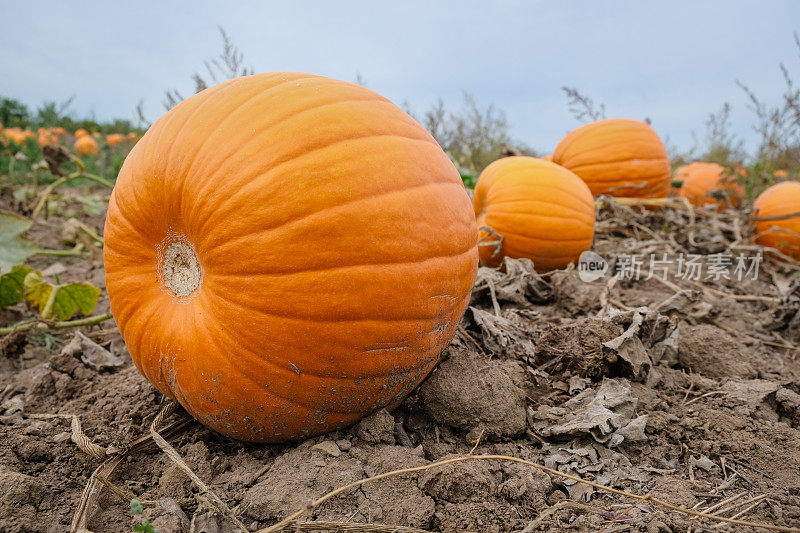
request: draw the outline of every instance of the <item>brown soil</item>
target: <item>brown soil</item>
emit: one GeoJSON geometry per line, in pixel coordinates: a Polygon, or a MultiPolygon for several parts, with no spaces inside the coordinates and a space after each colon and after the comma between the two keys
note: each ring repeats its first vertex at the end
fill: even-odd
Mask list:
{"type": "MultiPolygon", "coordinates": [[[[481,270],[473,301],[441,366],[394,412],[377,412],[353,427],[302,442],[282,445],[255,445],[230,440],[194,422],[170,441],[186,463],[251,531],[269,526],[337,487],[394,469],[416,467],[469,453],[480,436],[475,454],[501,454],[529,460],[564,473],[701,511],[733,498],[721,507],[719,515],[784,526],[800,526],[800,363],[797,350],[800,291],[797,270],[769,262],[757,283],[713,285],[720,292],[769,296],[773,300],[737,300],[683,284],[682,305],[667,302],[676,291],[655,281],[621,281],[609,289],[606,279],[584,284],[571,269],[540,277],[520,263],[506,265],[509,273],[481,270]]],[[[82,451],[71,440],[70,418],[31,418],[31,414],[77,415],[87,438],[114,454],[145,433],[166,400],[137,373],[116,329],[110,323],[81,331],[125,362],[97,371],[74,350],[63,350],[74,331],[6,340],[0,367],[0,532],[67,532],[83,490],[100,460],[82,451]]],[[[379,480],[347,491],[306,512],[301,520],[398,525],[443,532],[624,531],[705,531],[715,525],[647,502],[638,502],[508,461],[469,461],[379,480]]],[[[108,480],[125,494],[104,488],[88,522],[91,532],[129,532],[138,521],[130,514],[130,494],[145,502],[145,514],[161,532],[235,531],[228,520],[213,512],[184,472],[162,452],[131,453],[108,480]]],[[[32,258],[31,266],[58,270],[62,280],[86,280],[104,286],[100,260],[32,258]]],[[[600,227],[596,248],[604,254],[626,242],[624,232],[612,223],[621,213],[610,213],[600,227]]],[[[60,218],[33,227],[29,235],[43,245],[57,248],[60,218]]],[[[32,314],[21,305],[0,313],[2,325],[32,314]]],[[[656,212],[635,215],[654,228],[663,223],[656,212]]],[[[103,216],[81,218],[100,232],[103,216]]],[[[751,531],[750,527],[723,525],[717,531],[751,531]]],[[[109,309],[103,296],[96,312],[109,309]]]]}

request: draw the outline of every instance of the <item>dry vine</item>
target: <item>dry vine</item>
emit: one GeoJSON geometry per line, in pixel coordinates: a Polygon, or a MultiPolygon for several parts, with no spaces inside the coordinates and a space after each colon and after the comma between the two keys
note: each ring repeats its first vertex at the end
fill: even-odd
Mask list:
{"type": "Polygon", "coordinates": [[[474,460],[493,460],[513,462],[526,465],[549,474],[590,486],[597,489],[628,498],[643,501],[647,501],[670,510],[696,517],[723,523],[786,533],[800,533],[800,528],[788,527],[760,523],[732,518],[728,518],[691,509],[686,509],[655,498],[650,495],[639,495],[610,487],[557,471],[530,461],[509,456],[488,454],[486,455],[466,455],[436,462],[424,466],[399,469],[356,481],[333,490],[310,503],[304,508],[299,510],[273,525],[257,531],[257,533],[273,533],[284,529],[307,512],[319,506],[330,499],[351,489],[359,487],[367,483],[403,474],[419,472],[456,463],[474,460]]]}

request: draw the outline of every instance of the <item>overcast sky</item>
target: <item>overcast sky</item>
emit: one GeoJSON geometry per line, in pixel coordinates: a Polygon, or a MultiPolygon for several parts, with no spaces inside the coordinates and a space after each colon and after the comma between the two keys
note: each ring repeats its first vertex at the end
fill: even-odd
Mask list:
{"type": "Polygon", "coordinates": [[[800,59],[791,32],[800,30],[800,0],[546,1],[328,1],[322,2],[212,1],[18,1],[0,0],[0,92],[34,107],[46,100],[62,100],[75,94],[72,110],[79,115],[133,119],[136,103],[142,99],[151,121],[164,112],[161,102],[165,88],[177,88],[187,95],[192,92],[191,74],[221,50],[217,24],[224,26],[256,71],[297,70],[353,81],[359,72],[369,87],[398,103],[406,102],[419,114],[440,96],[452,107],[460,106],[464,90],[472,94],[480,105],[494,104],[506,112],[514,138],[537,150],[549,152],[566,132],[580,124],[569,113],[561,86],[574,86],[607,106],[607,115],[651,119],[656,130],[673,144],[685,149],[693,144],[692,131],[703,137],[705,117],[728,100],[733,107],[733,131],[753,144],[752,115],[735,80],[741,80],[766,99],[776,103],[784,86],[778,64],[784,62],[800,83],[800,59]]]}

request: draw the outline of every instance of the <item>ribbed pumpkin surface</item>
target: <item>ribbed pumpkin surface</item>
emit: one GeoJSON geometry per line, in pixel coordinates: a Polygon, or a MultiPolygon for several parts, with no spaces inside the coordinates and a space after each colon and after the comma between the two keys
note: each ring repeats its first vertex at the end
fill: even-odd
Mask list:
{"type": "Polygon", "coordinates": [[[620,197],[653,198],[666,197],[670,191],[671,169],[667,153],[663,143],[655,131],[646,123],[628,119],[607,119],[584,125],[569,133],[558,145],[553,154],[553,162],[565,167],[580,177],[589,187],[594,196],[603,194],[620,197]]]}
{"type": "Polygon", "coordinates": [[[407,114],[378,94],[351,83],[299,73],[272,73],[239,78],[208,89],[179,104],[151,127],[127,157],[111,198],[105,229],[106,282],[113,312],[136,366],[161,392],[176,399],[199,420],[226,435],[247,440],[270,442],[304,437],[349,425],[373,410],[398,404],[431,370],[450,341],[467,302],[477,271],[476,225],[459,173],[431,136],[407,114]]]}
{"type": "Polygon", "coordinates": [[[790,257],[800,260],[800,215],[793,216],[771,220],[763,220],[772,217],[786,217],[800,212],[800,182],[788,181],[771,186],[760,195],[754,203],[752,214],[755,221],[755,240],[757,244],[775,249],[790,257]]]}
{"type": "Polygon", "coordinates": [[[679,167],[675,172],[675,179],[683,182],[678,192],[678,196],[687,198],[691,204],[698,206],[718,205],[718,209],[722,210],[740,205],[745,193],[743,188],[725,168],[718,164],[705,162],[695,162],[679,167]]]}
{"type": "Polygon", "coordinates": [[[572,172],[551,162],[531,157],[508,157],[491,163],[481,174],[476,186],[473,203],[478,226],[491,228],[493,234],[485,230],[480,230],[479,247],[481,262],[490,266],[498,266],[505,256],[533,259],[536,271],[544,272],[564,267],[577,260],[581,253],[591,247],[593,241],[595,218],[595,206],[589,188],[572,172]],[[497,234],[503,237],[500,251],[491,243],[498,240],[497,234]]]}

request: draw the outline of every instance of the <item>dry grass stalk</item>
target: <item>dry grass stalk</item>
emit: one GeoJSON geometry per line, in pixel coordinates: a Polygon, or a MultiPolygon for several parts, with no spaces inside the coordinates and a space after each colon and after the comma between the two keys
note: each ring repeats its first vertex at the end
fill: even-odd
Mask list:
{"type": "Polygon", "coordinates": [[[508,461],[526,465],[552,475],[584,484],[610,493],[640,501],[647,501],[667,509],[695,517],[707,519],[718,522],[746,527],[789,533],[800,533],[800,528],[789,527],[766,524],[725,517],[691,509],[687,509],[660,500],[647,495],[638,495],[596,483],[551,469],[533,462],[509,456],[489,454],[485,455],[468,455],[435,462],[424,466],[401,469],[388,472],[356,481],[333,490],[310,503],[306,507],[295,512],[276,524],[260,530],[256,533],[271,533],[283,530],[304,514],[332,498],[351,489],[359,487],[367,483],[403,474],[419,472],[455,463],[474,460],[508,461]]]}
{"type": "MultiPolygon", "coordinates": [[[[105,484],[100,479],[108,480],[120,463],[130,455],[151,450],[158,449],[148,433],[133,441],[127,449],[109,457],[93,471],[84,489],[77,509],[74,515],[70,529],[70,533],[84,533],[89,531],[88,526],[92,511],[96,505],[105,484]]],[[[187,418],[182,419],[161,427],[164,417],[158,415],[156,419],[156,426],[160,428],[160,433],[169,437],[175,436],[187,428],[192,421],[187,418]]]]}

